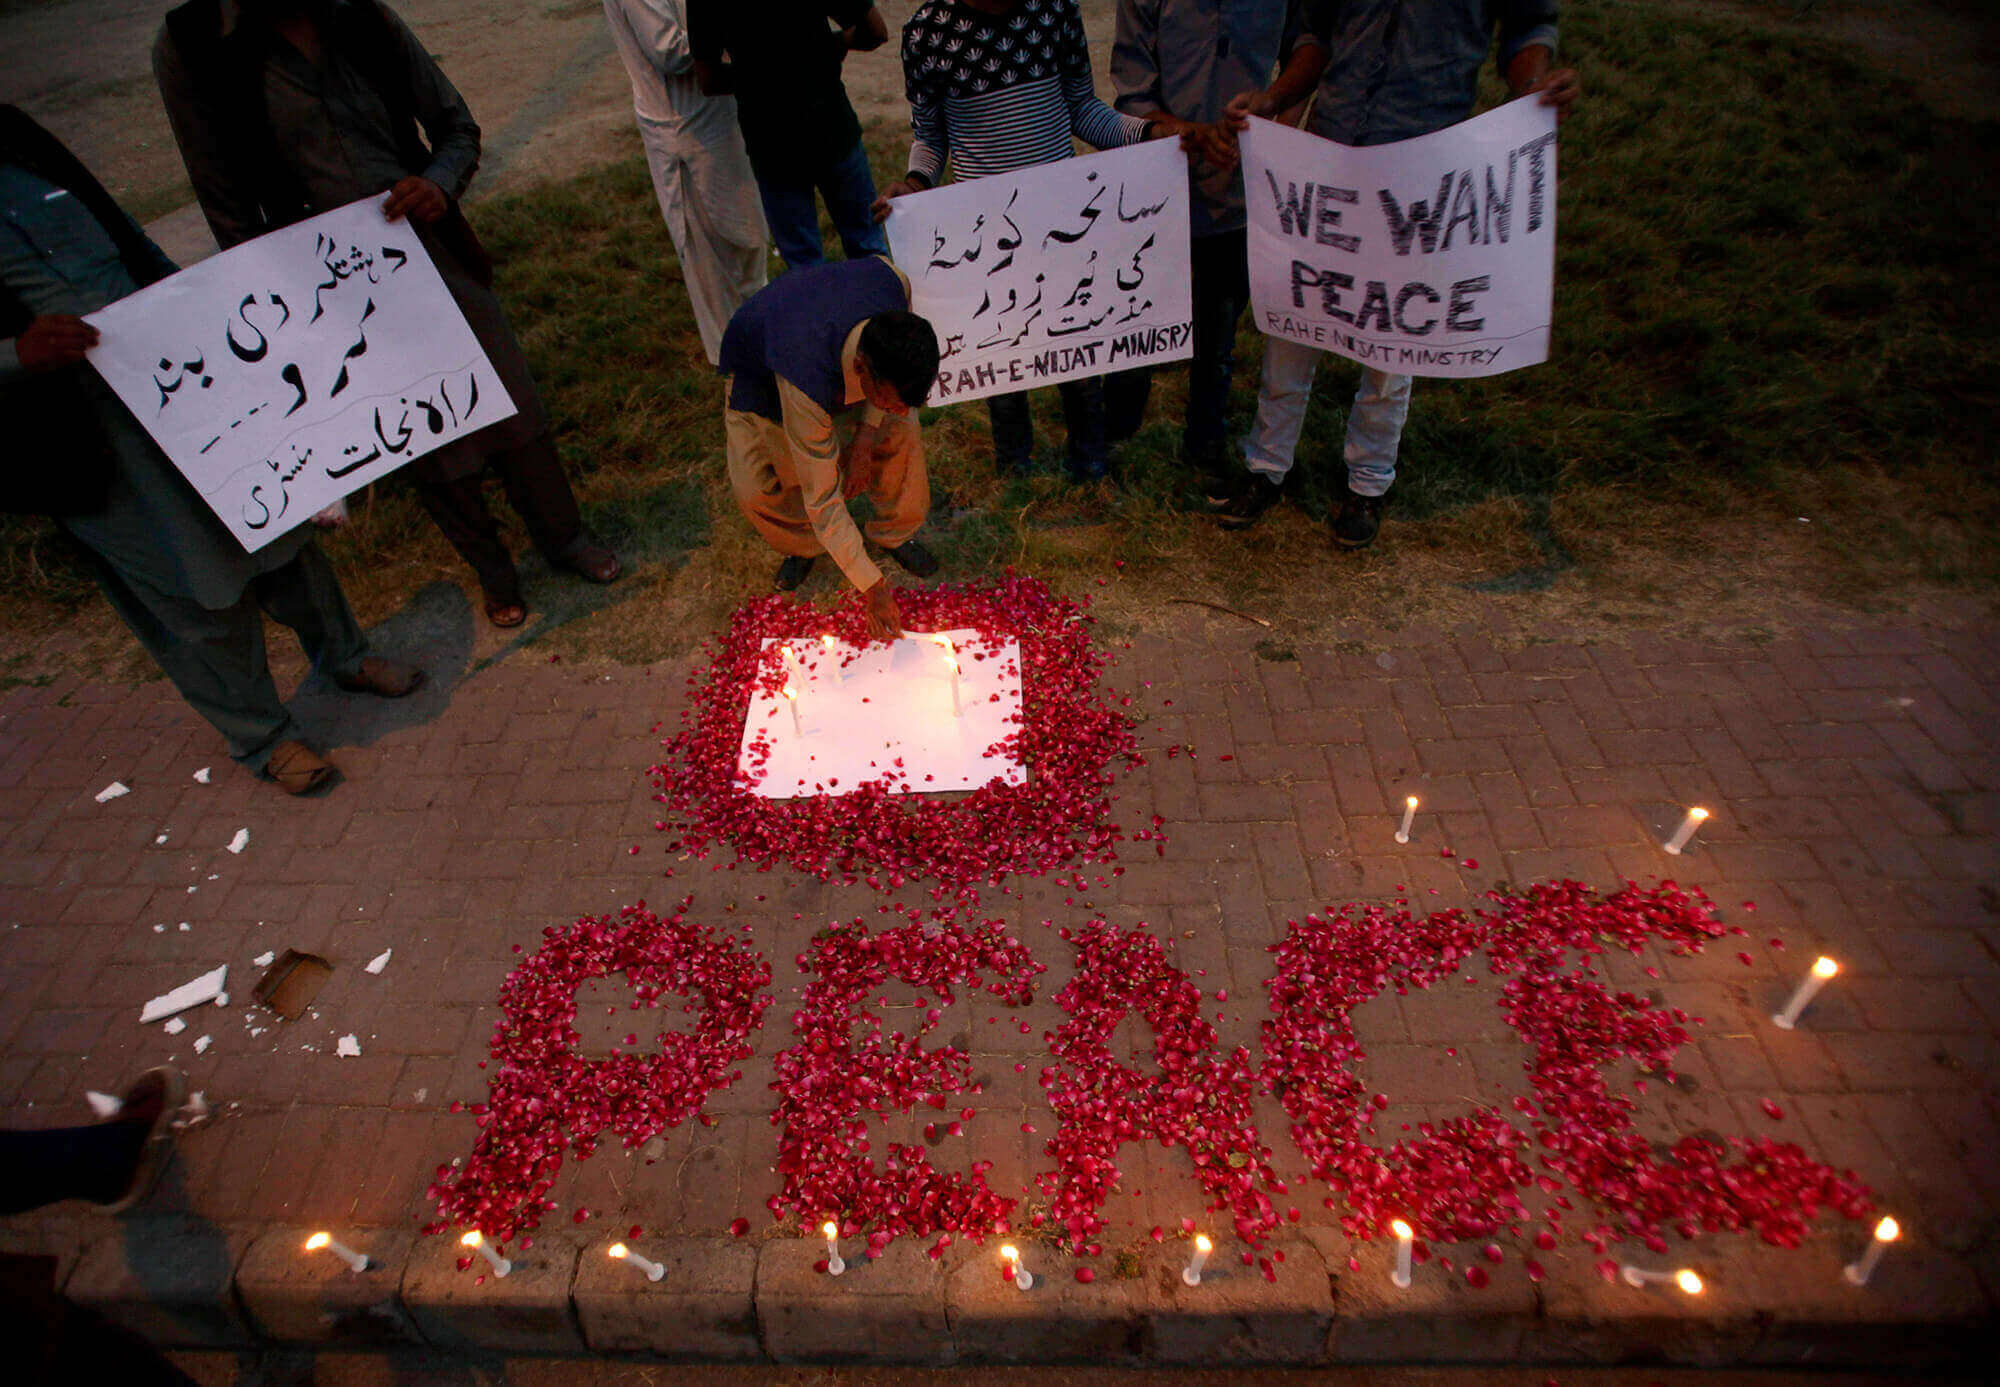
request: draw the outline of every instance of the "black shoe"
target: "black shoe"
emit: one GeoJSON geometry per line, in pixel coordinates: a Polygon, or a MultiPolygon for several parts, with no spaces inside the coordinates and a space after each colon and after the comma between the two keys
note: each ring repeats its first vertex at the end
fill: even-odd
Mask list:
{"type": "Polygon", "coordinates": [[[1281,486],[1262,473],[1245,473],[1233,492],[1217,510],[1218,523],[1223,529],[1246,529],[1281,498],[1281,486]]]}
{"type": "Polygon", "coordinates": [[[815,562],[814,556],[792,556],[784,559],[776,573],[774,587],[781,591],[794,591],[805,581],[815,562]]]}
{"type": "Polygon", "coordinates": [[[1348,488],[1339,512],[1332,523],[1333,539],[1341,548],[1358,549],[1366,547],[1374,541],[1379,529],[1381,512],[1386,498],[1382,496],[1363,496],[1348,488]]]}
{"type": "Polygon", "coordinates": [[[919,542],[913,539],[887,552],[901,567],[915,577],[926,578],[935,574],[939,567],[939,560],[919,542]]]}
{"type": "Polygon", "coordinates": [[[1105,460],[1099,459],[1081,462],[1071,458],[1065,465],[1067,474],[1070,480],[1078,484],[1086,484],[1102,480],[1109,476],[1109,469],[1105,460]]]}

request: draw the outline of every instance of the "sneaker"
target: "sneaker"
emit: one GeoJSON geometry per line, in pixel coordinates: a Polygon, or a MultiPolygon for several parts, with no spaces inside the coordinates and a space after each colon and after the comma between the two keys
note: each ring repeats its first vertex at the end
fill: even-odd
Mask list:
{"type": "Polygon", "coordinates": [[[1366,547],[1374,541],[1379,529],[1381,512],[1386,498],[1382,496],[1363,496],[1348,488],[1338,513],[1332,523],[1333,539],[1341,548],[1358,549],[1366,547]]]}
{"type": "Polygon", "coordinates": [[[887,552],[903,569],[918,578],[926,578],[938,572],[939,561],[929,550],[913,538],[887,552]]]}
{"type": "Polygon", "coordinates": [[[1281,498],[1282,487],[1265,475],[1253,472],[1244,474],[1232,493],[1217,509],[1218,523],[1223,529],[1246,529],[1281,498]]]}
{"type": "Polygon", "coordinates": [[[186,1080],[179,1070],[164,1066],[145,1071],[124,1094],[119,1113],[110,1120],[130,1142],[132,1166],[117,1191],[105,1190],[106,1200],[92,1202],[92,1207],[105,1214],[122,1214],[144,1200],[157,1183],[173,1153],[174,1135],[173,1122],[186,1098],[186,1080]]]}
{"type": "Polygon", "coordinates": [[[803,583],[813,567],[815,560],[813,556],[791,556],[784,559],[775,574],[774,587],[780,591],[793,591],[803,583]]]}

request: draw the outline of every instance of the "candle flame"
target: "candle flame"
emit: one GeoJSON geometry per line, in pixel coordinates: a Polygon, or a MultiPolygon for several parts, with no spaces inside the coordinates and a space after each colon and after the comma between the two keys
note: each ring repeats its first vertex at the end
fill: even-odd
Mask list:
{"type": "Polygon", "coordinates": [[[789,700],[796,700],[797,695],[791,684],[787,681],[782,690],[783,696],[789,700]]]}
{"type": "Polygon", "coordinates": [[[1675,1273],[1675,1282],[1683,1292],[1689,1295],[1700,1295],[1705,1289],[1702,1279],[1692,1269],[1683,1269],[1675,1273]]]}
{"type": "Polygon", "coordinates": [[[607,1255],[614,1259],[625,1259],[629,1254],[629,1249],[622,1242],[611,1245],[607,1250],[607,1255]]]}
{"type": "Polygon", "coordinates": [[[1407,1223],[1400,1219],[1392,1220],[1391,1226],[1392,1230],[1399,1239],[1410,1239],[1413,1235],[1413,1231],[1407,1223]]]}
{"type": "Polygon", "coordinates": [[[1688,817],[1699,823],[1705,821],[1709,816],[1709,811],[1704,808],[1698,806],[1688,809],[1688,817]]]}
{"type": "Polygon", "coordinates": [[[470,1248],[479,1248],[483,1242],[482,1234],[477,1229],[466,1232],[461,1239],[461,1245],[470,1248]]]}
{"type": "Polygon", "coordinates": [[[836,1222],[829,1220],[823,1224],[822,1229],[824,1236],[830,1240],[836,1239],[838,1232],[838,1226],[836,1222]]]}
{"type": "Polygon", "coordinates": [[[1406,807],[1412,809],[1416,808],[1419,803],[1419,798],[1413,795],[1406,798],[1406,807]]]}
{"type": "Polygon", "coordinates": [[[1000,1255],[1003,1260],[1009,1263],[1014,1263],[1018,1261],[1019,1255],[1017,1248],[1012,1245],[1003,1245],[1000,1249],[1000,1255]]]}
{"type": "Polygon", "coordinates": [[[1874,1235],[1877,1240],[1883,1242],[1895,1241],[1900,1235],[1900,1227],[1897,1221],[1892,1217],[1885,1216],[1877,1224],[1874,1235]]]}
{"type": "Polygon", "coordinates": [[[1194,1240],[1197,1250],[1204,1254],[1210,1253],[1213,1246],[1212,1241],[1205,1234],[1197,1234],[1194,1240]]]}
{"type": "Polygon", "coordinates": [[[1838,973],[1839,969],[1838,963],[1830,957],[1822,956],[1815,961],[1812,971],[1814,976],[1823,979],[1830,979],[1838,973]]]}
{"type": "Polygon", "coordinates": [[[304,1245],[307,1250],[318,1250],[326,1247],[332,1242],[329,1233],[322,1231],[313,1233],[306,1241],[304,1245]]]}
{"type": "Polygon", "coordinates": [[[836,643],[835,638],[832,634],[824,634],[821,638],[823,648],[829,652],[832,651],[836,643]]]}

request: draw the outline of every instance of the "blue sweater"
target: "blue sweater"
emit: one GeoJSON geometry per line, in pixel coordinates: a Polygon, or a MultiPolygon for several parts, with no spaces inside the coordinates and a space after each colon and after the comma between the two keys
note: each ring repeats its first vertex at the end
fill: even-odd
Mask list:
{"type": "Polygon", "coordinates": [[[900,275],[885,259],[871,258],[835,262],[789,271],[745,302],[729,322],[720,346],[718,370],[732,377],[728,408],[783,422],[777,385],[780,376],[832,416],[846,407],[841,351],[850,332],[862,321],[881,312],[908,309],[909,301],[900,275]]]}

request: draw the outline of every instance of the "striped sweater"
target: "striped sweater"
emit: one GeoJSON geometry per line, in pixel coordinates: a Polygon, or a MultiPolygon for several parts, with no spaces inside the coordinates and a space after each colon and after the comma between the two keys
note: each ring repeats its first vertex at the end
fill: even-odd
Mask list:
{"type": "Polygon", "coordinates": [[[1003,15],[988,15],[954,0],[927,0],[903,27],[901,52],[914,133],[908,169],[934,186],[941,181],[947,162],[958,180],[1008,172],[1065,158],[1073,152],[1072,133],[1100,150],[1135,143],[1144,137],[1145,121],[1116,112],[1095,97],[1086,37],[1075,0],[1022,0],[1003,15]]]}

